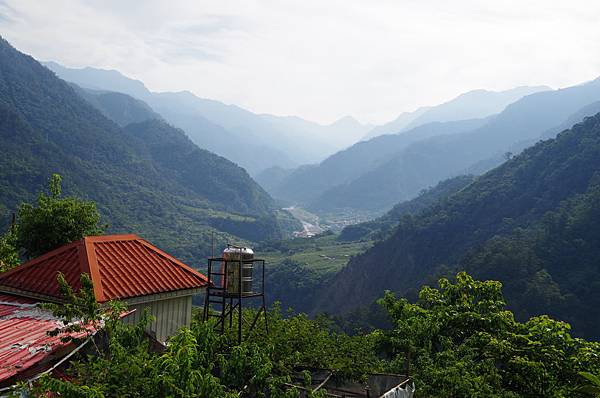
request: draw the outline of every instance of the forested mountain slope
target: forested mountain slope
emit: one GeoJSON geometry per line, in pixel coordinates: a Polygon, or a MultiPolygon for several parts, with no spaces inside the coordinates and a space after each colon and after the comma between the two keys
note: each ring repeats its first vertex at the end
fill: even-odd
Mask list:
{"type": "Polygon", "coordinates": [[[72,87],[30,57],[20,53],[3,40],[0,44],[0,196],[0,223],[6,227],[12,213],[22,201],[31,201],[39,190],[44,188],[52,172],[63,174],[65,191],[96,201],[110,232],[136,232],[186,259],[196,261],[209,253],[211,231],[216,231],[218,239],[240,239],[226,233],[253,240],[281,236],[277,214],[272,208],[272,199],[239,167],[228,160],[194,146],[183,133],[161,121],[145,121],[122,129],[78,95],[72,87]]]}
{"type": "Polygon", "coordinates": [[[322,292],[316,308],[332,312],[343,312],[368,303],[380,296],[383,290],[388,289],[410,296],[422,283],[430,281],[435,275],[458,269],[466,269],[478,276],[497,278],[504,282],[509,303],[522,317],[544,312],[572,323],[576,333],[600,338],[600,327],[596,321],[600,316],[597,289],[600,284],[600,229],[600,113],[562,133],[555,139],[540,142],[441,202],[414,216],[404,216],[393,235],[350,261],[347,267],[336,276],[327,290],[322,292]]]}
{"type": "Polygon", "coordinates": [[[162,117],[153,110],[144,102],[122,93],[84,89],[72,84],[76,92],[83,98],[97,109],[101,111],[102,114],[122,127],[132,123],[137,123],[154,119],[162,119],[162,117]]]}
{"type": "Polygon", "coordinates": [[[369,210],[387,210],[396,203],[413,198],[420,190],[432,186],[445,179],[462,174],[474,164],[509,151],[512,146],[523,141],[539,139],[544,132],[561,124],[584,107],[600,99],[600,80],[595,80],[585,84],[559,90],[536,93],[525,97],[509,106],[485,125],[467,133],[448,135],[442,135],[417,142],[409,146],[372,170],[346,184],[334,187],[313,200],[309,208],[316,211],[328,211],[347,208],[369,210]]]}
{"type": "Polygon", "coordinates": [[[474,181],[477,178],[469,174],[464,176],[458,176],[441,182],[434,187],[423,191],[414,199],[397,204],[389,211],[382,216],[374,220],[347,226],[343,229],[338,238],[339,241],[355,241],[372,240],[385,238],[391,233],[404,215],[415,215],[425,210],[433,205],[437,202],[453,195],[474,181]]]}

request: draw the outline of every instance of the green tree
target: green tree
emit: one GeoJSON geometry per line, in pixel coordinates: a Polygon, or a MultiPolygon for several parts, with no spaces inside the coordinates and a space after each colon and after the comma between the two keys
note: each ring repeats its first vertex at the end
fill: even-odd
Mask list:
{"type": "Polygon", "coordinates": [[[581,381],[578,373],[582,371],[597,372],[600,365],[600,345],[571,337],[569,325],[543,316],[535,317],[524,323],[517,322],[512,313],[506,309],[500,283],[493,281],[476,281],[464,272],[457,274],[455,284],[446,279],[440,279],[438,288],[425,287],[421,290],[418,302],[413,304],[404,299],[397,299],[389,292],[381,301],[395,323],[393,330],[386,332],[381,345],[391,355],[390,370],[399,372],[404,369],[406,352],[412,357],[412,367],[421,397],[545,397],[582,396],[576,390],[581,381]]]}
{"type": "Polygon", "coordinates": [[[17,246],[22,249],[26,257],[35,257],[68,243],[81,239],[86,236],[102,234],[104,229],[100,224],[100,215],[94,202],[81,200],[74,197],[61,197],[62,190],[61,186],[62,178],[59,174],[52,174],[49,185],[50,195],[42,192],[38,195],[36,206],[26,203],[21,205],[18,211],[17,234],[17,246]]]}
{"type": "Polygon", "coordinates": [[[19,257],[17,247],[17,239],[16,226],[12,226],[4,235],[0,236],[0,272],[4,272],[20,264],[19,257]]]}

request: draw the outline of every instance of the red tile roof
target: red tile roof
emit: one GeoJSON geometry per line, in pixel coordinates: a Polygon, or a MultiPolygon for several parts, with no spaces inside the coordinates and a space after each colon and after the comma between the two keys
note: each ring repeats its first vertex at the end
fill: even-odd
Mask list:
{"type": "Polygon", "coordinates": [[[60,298],[58,286],[56,279],[58,272],[62,272],[67,282],[77,290],[80,286],[80,275],[85,272],[90,275],[94,284],[94,292],[98,302],[105,302],[114,299],[123,299],[179,290],[200,288],[207,286],[207,278],[200,273],[142,239],[135,234],[86,237],[79,241],[63,246],[7,272],[0,274],[0,290],[16,292],[51,298],[60,298]]]}
{"type": "MultiPolygon", "coordinates": [[[[50,360],[60,348],[66,347],[73,344],[60,341],[64,335],[48,336],[47,332],[53,330],[62,325],[50,312],[41,309],[27,299],[1,294],[0,299],[0,384],[12,378],[18,378],[19,374],[26,374],[29,370],[50,360]]],[[[86,336],[84,332],[70,335],[77,338],[86,336]]],[[[51,367],[48,362],[46,368],[51,367]]]]}

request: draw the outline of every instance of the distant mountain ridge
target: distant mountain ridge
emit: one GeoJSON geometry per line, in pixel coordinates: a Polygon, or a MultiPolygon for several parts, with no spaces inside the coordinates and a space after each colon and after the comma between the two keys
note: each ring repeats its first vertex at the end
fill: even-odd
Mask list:
{"type": "Polygon", "coordinates": [[[435,106],[422,107],[413,112],[404,113],[394,120],[371,130],[363,139],[368,139],[384,134],[396,134],[427,123],[453,121],[483,118],[502,112],[508,105],[528,95],[538,92],[552,90],[546,86],[522,86],[503,91],[475,90],[464,93],[451,100],[435,106]]]}
{"type": "Polygon", "coordinates": [[[376,126],[365,135],[362,139],[364,141],[383,135],[390,134],[397,134],[405,130],[409,124],[432,108],[430,107],[421,107],[416,110],[411,112],[404,112],[402,113],[392,121],[376,126]]]}
{"type": "Polygon", "coordinates": [[[441,134],[413,143],[399,151],[374,168],[345,184],[334,186],[309,202],[310,210],[329,212],[337,209],[386,210],[392,207],[395,203],[413,198],[422,190],[435,185],[442,180],[465,173],[484,172],[497,165],[497,161],[483,162],[495,157],[502,157],[505,152],[513,150],[519,143],[528,141],[532,143],[541,138],[546,131],[560,125],[584,108],[600,99],[600,80],[595,80],[584,84],[559,90],[544,91],[529,95],[508,106],[503,112],[486,120],[485,124],[472,130],[455,134],[441,134]]]}
{"type": "Polygon", "coordinates": [[[329,157],[319,164],[300,168],[288,173],[276,183],[269,181],[260,180],[274,197],[293,202],[299,202],[306,205],[318,201],[320,196],[337,186],[342,186],[351,182],[376,168],[411,144],[430,137],[442,134],[456,134],[472,130],[486,124],[487,119],[468,120],[443,123],[439,122],[430,123],[414,128],[402,134],[378,136],[368,141],[360,142],[329,157]]]}
{"type": "Polygon", "coordinates": [[[372,126],[362,124],[351,118],[343,118],[329,125],[322,125],[304,120],[297,117],[285,117],[253,113],[235,105],[227,105],[215,100],[200,98],[187,91],[177,92],[155,93],[149,91],[142,82],[127,78],[118,72],[91,68],[74,69],[64,67],[54,62],[48,62],[44,64],[62,78],[86,88],[124,93],[144,101],[170,123],[184,130],[196,144],[228,158],[255,173],[272,166],[293,167],[301,164],[315,162],[359,140],[372,126]]]}

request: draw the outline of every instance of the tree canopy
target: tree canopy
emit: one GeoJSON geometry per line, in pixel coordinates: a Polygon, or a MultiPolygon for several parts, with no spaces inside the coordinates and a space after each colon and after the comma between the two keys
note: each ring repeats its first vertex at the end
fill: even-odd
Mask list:
{"type": "Polygon", "coordinates": [[[100,215],[94,202],[82,200],[71,196],[62,198],[61,175],[53,174],[50,180],[49,187],[50,194],[39,193],[36,205],[25,203],[19,207],[16,228],[18,249],[22,249],[26,257],[36,257],[68,243],[81,239],[86,236],[103,234],[105,227],[100,225],[100,215]]]}
{"type": "Polygon", "coordinates": [[[17,239],[16,228],[12,225],[5,234],[0,236],[0,272],[6,271],[20,264],[17,246],[17,239]]]}
{"type": "Polygon", "coordinates": [[[394,328],[386,332],[383,341],[384,349],[393,357],[388,367],[392,370],[403,369],[405,353],[410,353],[417,388],[421,397],[569,397],[586,396],[578,390],[582,380],[578,372],[600,373],[600,344],[571,337],[569,325],[545,316],[534,317],[523,323],[517,322],[512,312],[507,309],[501,290],[502,284],[496,281],[477,281],[464,272],[457,274],[455,284],[447,279],[440,279],[438,288],[424,287],[420,292],[418,302],[413,304],[404,299],[397,299],[389,291],[381,301],[394,321],[394,328]]]}

